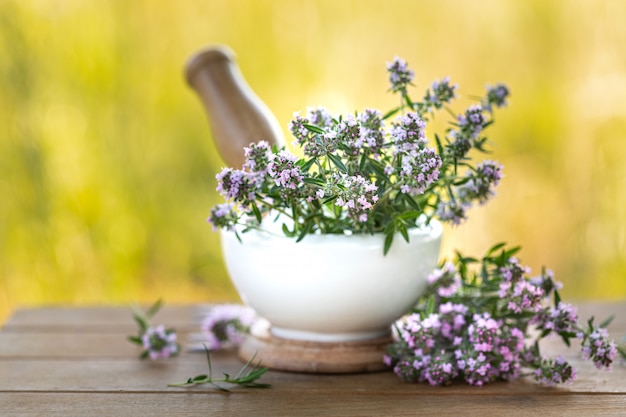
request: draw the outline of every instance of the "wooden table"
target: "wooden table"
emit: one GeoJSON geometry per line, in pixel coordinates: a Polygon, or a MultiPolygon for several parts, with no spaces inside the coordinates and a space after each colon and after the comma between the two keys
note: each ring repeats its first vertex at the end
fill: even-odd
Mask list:
{"type": "MultiPolygon", "coordinates": [[[[270,389],[234,389],[227,394],[202,385],[191,389],[173,388],[166,385],[206,372],[205,354],[186,352],[177,358],[158,362],[137,360],[138,347],[126,341],[126,336],[137,332],[129,308],[44,308],[18,310],[0,332],[0,415],[5,416],[138,416],[203,415],[298,416],[339,415],[343,416],[430,415],[505,415],[577,416],[626,415],[626,365],[619,363],[612,372],[597,371],[591,364],[578,359],[578,350],[563,352],[578,370],[578,379],[570,385],[556,388],[545,387],[528,380],[495,383],[481,388],[458,385],[437,388],[422,384],[405,384],[390,372],[342,375],[313,375],[269,371],[260,381],[272,384],[270,389]]],[[[183,342],[186,334],[198,331],[193,306],[164,308],[153,320],[176,328],[183,342]]],[[[618,316],[609,329],[616,340],[626,335],[626,301],[622,303],[585,305],[579,310],[584,318],[593,313],[600,319],[612,314],[618,316]]],[[[232,351],[212,354],[214,374],[236,373],[241,365],[232,351]]],[[[560,345],[550,342],[545,345],[546,353],[561,353],[560,345]]]]}

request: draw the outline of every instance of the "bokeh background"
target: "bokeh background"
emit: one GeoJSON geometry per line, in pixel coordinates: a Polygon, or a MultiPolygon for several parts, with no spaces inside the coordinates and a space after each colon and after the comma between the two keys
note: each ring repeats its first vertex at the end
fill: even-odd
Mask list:
{"type": "MultiPolygon", "coordinates": [[[[461,95],[482,94],[486,84],[504,80],[513,91],[509,107],[496,115],[497,122],[488,132],[495,143],[492,156],[506,166],[498,197],[486,206],[472,210],[470,220],[460,228],[446,230],[444,256],[456,249],[479,256],[494,243],[503,241],[524,246],[519,258],[538,272],[546,264],[565,285],[563,295],[573,300],[626,298],[626,1],[617,0],[352,1],[342,0],[187,0],[0,0],[0,324],[15,308],[40,305],[122,304],[163,299],[168,303],[238,300],[221,261],[218,237],[205,222],[211,206],[218,201],[214,177],[222,165],[212,143],[208,122],[197,96],[184,83],[182,67],[191,54],[208,45],[222,43],[233,48],[247,81],[272,110],[285,130],[293,112],[321,103],[334,112],[349,112],[367,107],[390,108],[397,100],[387,93],[385,63],[397,55],[405,58],[416,72],[417,98],[433,79],[448,75],[460,86],[461,95]]],[[[461,97],[459,111],[470,102],[461,97]]]]}

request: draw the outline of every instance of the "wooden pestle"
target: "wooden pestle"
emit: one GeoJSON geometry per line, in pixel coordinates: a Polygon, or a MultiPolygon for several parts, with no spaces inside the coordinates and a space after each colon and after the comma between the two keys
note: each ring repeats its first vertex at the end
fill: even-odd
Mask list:
{"type": "Polygon", "coordinates": [[[199,52],[191,57],[184,68],[187,82],[199,96],[205,108],[218,152],[226,164],[239,169],[245,160],[243,149],[252,142],[266,141],[273,145],[283,146],[285,141],[282,131],[277,120],[271,111],[252,90],[245,80],[236,63],[234,52],[225,46],[215,46],[199,52]]]}

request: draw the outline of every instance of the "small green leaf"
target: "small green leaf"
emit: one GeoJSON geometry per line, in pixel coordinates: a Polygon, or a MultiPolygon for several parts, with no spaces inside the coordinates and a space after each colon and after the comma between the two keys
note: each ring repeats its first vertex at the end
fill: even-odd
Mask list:
{"type": "Polygon", "coordinates": [[[284,222],[282,225],[282,230],[285,235],[289,237],[291,237],[295,236],[295,232],[290,231],[286,224],[284,222]]]}
{"type": "Polygon", "coordinates": [[[384,243],[383,253],[385,256],[388,252],[390,248],[393,241],[394,236],[394,232],[393,231],[390,233],[386,233],[384,243]]]}
{"type": "Polygon", "coordinates": [[[348,171],[347,167],[346,167],[338,156],[329,153],[327,155],[331,162],[339,169],[344,173],[348,173],[348,171]]]}
{"type": "Polygon", "coordinates": [[[332,195],[332,196],[327,197],[322,200],[321,203],[323,204],[327,204],[337,199],[338,197],[336,195],[332,195]]]}
{"type": "Polygon", "coordinates": [[[314,133],[320,134],[324,134],[325,133],[323,129],[317,126],[309,124],[303,124],[303,128],[304,127],[308,130],[314,133]]]}
{"type": "Polygon", "coordinates": [[[262,216],[260,211],[256,204],[252,204],[251,207],[257,221],[260,223],[262,222],[262,216]]]}
{"type": "Polygon", "coordinates": [[[601,328],[606,328],[611,324],[615,317],[614,315],[612,316],[611,316],[602,322],[599,326],[601,328]]]}
{"type": "Polygon", "coordinates": [[[300,232],[297,238],[296,242],[300,242],[310,231],[312,227],[312,222],[310,221],[308,221],[304,226],[300,232]]]}
{"type": "Polygon", "coordinates": [[[427,317],[434,313],[435,309],[435,299],[434,295],[432,295],[428,298],[427,305],[425,311],[425,317],[427,317]]]}
{"type": "Polygon", "coordinates": [[[318,159],[314,157],[305,162],[302,159],[298,161],[299,164],[302,172],[308,172],[311,167],[317,160],[318,159]]]}
{"type": "Polygon", "coordinates": [[[398,107],[398,108],[393,109],[389,111],[384,115],[383,115],[382,119],[385,120],[399,112],[401,108],[398,107]]]}
{"type": "Polygon", "coordinates": [[[318,186],[320,187],[324,187],[326,186],[326,182],[320,178],[306,177],[305,177],[301,180],[305,183],[318,186]]]}
{"type": "Polygon", "coordinates": [[[409,242],[410,239],[409,238],[408,232],[406,227],[403,223],[399,222],[397,226],[397,228],[400,233],[403,237],[406,242],[409,242]]]}
{"type": "Polygon", "coordinates": [[[128,336],[128,340],[133,343],[137,344],[142,345],[143,343],[141,338],[136,336],[128,336]]]}

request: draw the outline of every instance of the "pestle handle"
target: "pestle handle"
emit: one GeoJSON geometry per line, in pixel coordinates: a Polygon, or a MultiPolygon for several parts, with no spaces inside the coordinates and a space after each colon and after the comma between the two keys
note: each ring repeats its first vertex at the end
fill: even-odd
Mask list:
{"type": "Polygon", "coordinates": [[[277,120],[271,111],[252,90],[245,80],[235,61],[235,52],[224,46],[215,46],[199,52],[191,57],[185,66],[185,74],[188,85],[199,95],[206,111],[217,150],[225,163],[239,169],[245,160],[243,150],[249,143],[264,140],[279,147],[285,144],[284,136],[277,120]]]}

